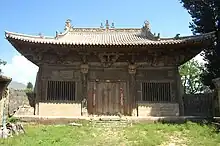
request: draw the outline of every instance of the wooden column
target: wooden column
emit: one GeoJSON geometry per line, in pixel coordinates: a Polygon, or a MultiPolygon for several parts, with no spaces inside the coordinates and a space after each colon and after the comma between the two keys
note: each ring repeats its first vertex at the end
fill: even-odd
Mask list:
{"type": "Polygon", "coordinates": [[[39,115],[40,114],[39,111],[40,106],[39,108],[39,103],[41,100],[43,95],[42,88],[43,84],[42,71],[42,67],[40,66],[38,71],[37,74],[35,86],[36,86],[35,89],[36,87],[35,91],[36,93],[35,103],[35,107],[34,112],[35,110],[34,114],[36,115],[39,115]]]}
{"type": "Polygon", "coordinates": [[[88,67],[89,69],[88,64],[81,64],[80,68],[81,70],[81,75],[82,81],[81,79],[82,83],[82,92],[81,90],[82,94],[80,95],[82,95],[81,102],[81,114],[82,116],[86,116],[88,114],[87,107],[87,81],[88,67]]]}
{"type": "Polygon", "coordinates": [[[176,78],[177,92],[176,94],[178,99],[176,100],[174,100],[174,102],[178,102],[179,104],[179,114],[180,116],[184,116],[184,103],[183,99],[184,93],[181,80],[181,77],[179,73],[178,69],[176,69],[176,78]]]}
{"type": "Polygon", "coordinates": [[[215,87],[217,94],[217,98],[215,98],[215,100],[213,102],[213,107],[214,105],[213,112],[213,116],[220,116],[220,78],[217,78],[213,80],[213,82],[216,88],[215,87]]]}
{"type": "Polygon", "coordinates": [[[131,111],[131,115],[133,116],[137,116],[137,112],[138,108],[137,110],[136,95],[136,81],[135,77],[136,73],[136,66],[135,64],[131,64],[128,66],[129,80],[129,101],[128,103],[132,104],[129,106],[131,111]]]}

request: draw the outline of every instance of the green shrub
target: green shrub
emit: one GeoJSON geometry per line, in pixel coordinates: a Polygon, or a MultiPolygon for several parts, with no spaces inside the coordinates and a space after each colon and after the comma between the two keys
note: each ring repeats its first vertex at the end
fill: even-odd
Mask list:
{"type": "Polygon", "coordinates": [[[18,118],[11,116],[13,117],[9,117],[7,120],[7,122],[12,123],[16,123],[20,120],[18,118]]]}

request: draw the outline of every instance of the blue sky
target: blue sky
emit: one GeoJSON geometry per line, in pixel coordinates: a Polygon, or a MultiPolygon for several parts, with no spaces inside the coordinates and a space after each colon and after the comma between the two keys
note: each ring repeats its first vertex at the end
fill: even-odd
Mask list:
{"type": "Polygon", "coordinates": [[[47,36],[54,36],[56,30],[63,31],[65,22],[67,18],[72,20],[72,25],[76,27],[99,27],[101,22],[104,23],[107,18],[110,23],[114,22],[116,27],[131,27],[140,28],[147,19],[150,23],[151,29],[153,33],[160,33],[162,37],[173,37],[178,33],[182,35],[191,35],[191,32],[189,28],[189,23],[191,18],[187,11],[184,9],[178,0],[105,0],[52,0],[1,0],[0,5],[0,58],[6,60],[9,67],[4,67],[3,70],[4,74],[11,76],[16,80],[21,82],[25,82],[29,80],[34,81],[35,71],[36,73],[36,67],[30,63],[25,62],[26,60],[20,56],[18,52],[9,44],[5,38],[4,33],[5,30],[10,31],[36,35],[40,33],[47,36]],[[23,61],[27,64],[27,69],[34,68],[32,73],[30,70],[31,77],[22,76],[22,71],[18,71],[20,66],[23,61]],[[18,72],[22,79],[21,81],[15,71],[18,72]],[[10,68],[13,69],[14,74],[12,74],[10,68]],[[19,59],[23,60],[19,63],[19,59]]]}

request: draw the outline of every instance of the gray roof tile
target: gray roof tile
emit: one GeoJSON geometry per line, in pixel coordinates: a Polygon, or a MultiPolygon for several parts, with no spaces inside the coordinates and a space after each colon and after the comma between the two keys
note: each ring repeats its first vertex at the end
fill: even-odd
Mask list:
{"type": "Polygon", "coordinates": [[[55,37],[34,36],[30,35],[23,34],[11,32],[5,32],[6,38],[9,39],[14,39],[26,42],[34,43],[47,44],[56,44],[77,45],[158,45],[175,44],[179,44],[191,42],[197,42],[213,38],[214,34],[214,32],[209,33],[195,36],[181,37],[177,38],[166,38],[168,39],[162,38],[158,39],[154,37],[152,33],[148,32],[146,33],[150,33],[148,35],[142,34],[144,33],[143,29],[111,29],[91,28],[71,28],[66,30],[64,33],[59,34],[55,37]]]}

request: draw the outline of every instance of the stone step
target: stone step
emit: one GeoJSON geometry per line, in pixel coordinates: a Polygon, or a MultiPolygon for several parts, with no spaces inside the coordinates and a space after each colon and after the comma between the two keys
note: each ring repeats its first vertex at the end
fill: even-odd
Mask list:
{"type": "Polygon", "coordinates": [[[125,127],[130,126],[133,124],[129,122],[124,120],[120,121],[112,121],[108,120],[104,121],[98,120],[100,121],[93,121],[92,123],[93,127],[101,127],[99,126],[106,127],[125,127]]]}
{"type": "Polygon", "coordinates": [[[104,123],[106,124],[92,124],[93,127],[107,127],[111,128],[109,127],[116,128],[116,127],[121,128],[131,126],[132,126],[131,122],[130,124],[108,124],[104,123]]]}

